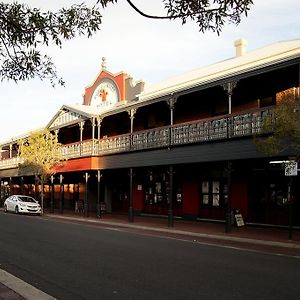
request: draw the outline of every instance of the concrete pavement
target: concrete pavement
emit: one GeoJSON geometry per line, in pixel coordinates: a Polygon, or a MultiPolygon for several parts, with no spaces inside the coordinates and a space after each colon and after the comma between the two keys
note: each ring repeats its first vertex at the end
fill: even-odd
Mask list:
{"type": "Polygon", "coordinates": [[[29,284],[9,273],[1,269],[0,270],[0,300],[21,300],[25,299],[32,300],[54,300],[55,298],[41,291],[29,284]]]}
{"type": "Polygon", "coordinates": [[[199,242],[207,242],[215,244],[222,244],[232,246],[264,251],[276,253],[296,256],[300,256],[300,228],[293,229],[292,241],[288,239],[289,234],[287,228],[276,228],[252,226],[246,226],[240,227],[232,226],[231,233],[225,233],[225,227],[224,223],[216,223],[199,221],[187,221],[179,219],[175,219],[173,227],[168,227],[167,219],[163,218],[144,216],[136,216],[133,223],[128,223],[128,216],[123,214],[105,214],[98,218],[94,215],[86,217],[82,214],[76,214],[69,211],[62,214],[54,213],[45,213],[44,217],[54,219],[76,222],[82,222],[87,224],[118,228],[124,230],[172,237],[195,240],[199,242]]]}

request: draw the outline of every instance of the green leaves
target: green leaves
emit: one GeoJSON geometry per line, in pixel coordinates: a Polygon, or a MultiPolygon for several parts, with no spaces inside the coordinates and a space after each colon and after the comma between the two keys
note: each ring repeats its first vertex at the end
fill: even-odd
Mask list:
{"type": "MultiPolygon", "coordinates": [[[[90,37],[100,29],[102,16],[99,10],[101,6],[103,9],[109,4],[116,4],[118,0],[97,0],[95,6],[91,7],[87,7],[84,3],[67,8],[63,8],[57,12],[43,12],[36,8],[31,8],[25,4],[21,4],[16,2],[11,4],[0,2],[0,81],[5,79],[14,81],[27,80],[36,77],[42,80],[49,80],[53,86],[57,84],[64,85],[63,79],[57,76],[57,72],[55,66],[50,57],[42,53],[39,49],[41,45],[49,46],[51,44],[61,47],[64,40],[69,40],[74,38],[79,35],[86,35],[90,37]]],[[[242,15],[246,15],[254,1],[250,0],[162,0],[165,6],[167,13],[163,16],[153,16],[145,14],[134,5],[133,1],[127,0],[128,4],[136,11],[144,17],[155,19],[180,19],[184,25],[189,20],[197,22],[201,33],[210,30],[219,34],[226,23],[230,23],[239,24],[242,15]]]]}
{"type": "Polygon", "coordinates": [[[57,137],[47,130],[41,130],[43,131],[34,132],[26,139],[20,141],[18,145],[19,147],[19,156],[24,159],[24,163],[19,166],[20,170],[26,173],[30,173],[34,175],[38,175],[45,179],[51,175],[55,172],[54,167],[57,164],[65,160],[61,152],[62,147],[60,143],[57,142],[57,137]]]}
{"type": "Polygon", "coordinates": [[[15,80],[13,81],[25,80],[37,77],[42,80],[46,79],[50,81],[52,85],[59,84],[64,85],[63,79],[58,78],[56,69],[50,57],[42,53],[38,48],[42,45],[54,44],[61,48],[63,40],[68,40],[74,38],[78,35],[86,35],[89,37],[99,30],[102,17],[97,7],[88,8],[85,4],[74,5],[69,8],[63,8],[57,12],[42,12],[36,8],[31,9],[28,5],[16,3],[10,4],[0,2],[0,79],[15,80]]]}
{"type": "Polygon", "coordinates": [[[256,137],[255,142],[258,150],[270,156],[279,154],[288,149],[293,152],[293,154],[300,158],[300,102],[299,97],[295,96],[294,92],[286,91],[281,94],[277,107],[273,109],[272,115],[267,118],[264,122],[263,131],[264,137],[256,137]]]}
{"type": "Polygon", "coordinates": [[[253,3],[253,0],[163,0],[169,17],[175,19],[181,19],[183,25],[190,19],[197,22],[199,29],[203,33],[210,30],[219,34],[226,23],[240,24],[242,14],[246,16],[253,3]]]}

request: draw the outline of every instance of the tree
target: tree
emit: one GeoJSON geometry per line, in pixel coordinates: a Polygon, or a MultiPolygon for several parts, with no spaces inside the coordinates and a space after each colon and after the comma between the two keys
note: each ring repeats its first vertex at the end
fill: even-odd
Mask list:
{"type": "Polygon", "coordinates": [[[88,8],[85,4],[74,5],[69,8],[63,8],[57,12],[42,12],[36,8],[30,8],[28,5],[16,3],[11,4],[0,2],[0,80],[7,79],[16,81],[25,80],[35,77],[42,79],[49,79],[52,85],[59,84],[64,85],[63,79],[58,78],[55,66],[49,56],[43,55],[40,49],[42,45],[49,46],[50,42],[60,47],[62,46],[62,41],[71,39],[78,35],[82,35],[87,34],[88,38],[100,28],[101,20],[101,15],[97,7],[88,8]]]}
{"type": "Polygon", "coordinates": [[[23,158],[23,163],[19,165],[19,170],[22,175],[34,175],[37,183],[41,185],[41,199],[42,213],[43,211],[43,189],[44,183],[48,180],[51,175],[55,174],[55,169],[58,165],[63,163],[65,159],[62,154],[62,145],[57,141],[57,137],[48,130],[46,128],[45,130],[34,132],[27,138],[19,141],[18,145],[19,149],[19,155],[22,160],[23,158]]]}
{"type": "MultiPolygon", "coordinates": [[[[59,78],[54,64],[48,55],[42,54],[41,50],[41,46],[48,46],[53,43],[61,48],[63,41],[75,38],[78,35],[86,35],[90,37],[100,29],[102,17],[100,9],[105,7],[109,4],[116,4],[119,0],[95,0],[95,5],[92,7],[87,7],[84,3],[67,8],[63,8],[57,12],[43,12],[37,8],[31,8],[27,5],[15,2],[11,4],[0,2],[0,80],[6,79],[15,81],[26,80],[36,77],[42,80],[46,79],[50,81],[52,85],[59,84],[64,85],[62,78],[59,78]]],[[[239,25],[242,15],[246,15],[254,1],[250,0],[161,0],[165,6],[166,12],[166,16],[155,16],[144,13],[132,1],[127,0],[128,4],[137,12],[145,17],[155,19],[180,19],[184,25],[187,21],[193,21],[197,23],[201,32],[210,30],[219,34],[227,21],[239,25]]]]}
{"type": "MultiPolygon", "coordinates": [[[[164,16],[156,16],[147,14],[141,11],[131,0],[127,0],[128,4],[137,12],[144,17],[155,19],[180,19],[184,25],[189,20],[194,21],[198,24],[200,32],[204,32],[210,30],[219,34],[226,22],[237,24],[241,22],[241,17],[244,13],[247,17],[247,13],[253,3],[253,0],[180,0],[182,1],[174,0],[162,0],[163,3],[168,13],[164,16]]],[[[118,0],[98,0],[105,7],[109,2],[116,3],[118,0]]]]}
{"type": "Polygon", "coordinates": [[[300,101],[299,96],[295,95],[294,89],[291,89],[278,94],[277,99],[278,105],[272,109],[271,114],[264,119],[264,123],[261,136],[255,138],[255,142],[258,150],[270,156],[280,155],[287,151],[293,155],[296,159],[300,159],[300,128],[299,124],[300,116],[300,101]]]}

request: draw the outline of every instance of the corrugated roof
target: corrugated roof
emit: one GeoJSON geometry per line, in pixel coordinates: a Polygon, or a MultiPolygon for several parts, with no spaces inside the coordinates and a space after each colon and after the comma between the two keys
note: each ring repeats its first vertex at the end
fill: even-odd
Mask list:
{"type": "Polygon", "coordinates": [[[232,58],[209,66],[200,68],[160,82],[156,84],[146,85],[144,91],[139,96],[139,101],[145,101],[164,96],[168,94],[174,93],[222,79],[253,70],[261,68],[264,66],[272,65],[281,62],[292,59],[294,57],[300,57],[300,40],[293,40],[291,41],[279,42],[247,53],[241,56],[232,58]]]}

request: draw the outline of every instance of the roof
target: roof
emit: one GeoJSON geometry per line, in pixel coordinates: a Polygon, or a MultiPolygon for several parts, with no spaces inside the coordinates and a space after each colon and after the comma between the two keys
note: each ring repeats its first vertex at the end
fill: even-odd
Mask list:
{"type": "MultiPolygon", "coordinates": [[[[152,85],[145,85],[144,91],[138,95],[137,101],[126,103],[126,101],[120,105],[107,109],[80,104],[68,105],[63,105],[60,110],[56,113],[45,128],[55,127],[55,122],[63,112],[74,112],[77,118],[82,120],[101,115],[110,115],[131,107],[140,103],[158,99],[165,96],[197,87],[205,86],[207,84],[231,78],[245,73],[292,60],[296,58],[300,59],[300,40],[294,40],[279,42],[251,51],[241,56],[231,58],[205,67],[199,68],[183,74],[168,79],[152,85]]],[[[22,136],[16,137],[9,141],[2,143],[2,145],[8,145],[12,142],[30,134],[28,133],[22,136]]]]}
{"type": "Polygon", "coordinates": [[[232,58],[215,64],[200,68],[194,70],[183,74],[160,82],[156,84],[146,85],[144,91],[139,96],[139,101],[145,101],[171,94],[216,81],[224,79],[267,66],[274,65],[295,58],[300,57],[300,40],[290,40],[292,41],[278,42],[270,45],[247,53],[241,56],[232,58]]]}

